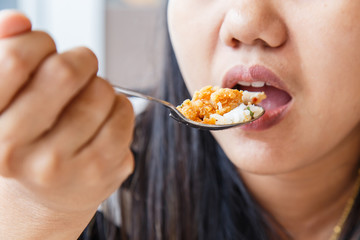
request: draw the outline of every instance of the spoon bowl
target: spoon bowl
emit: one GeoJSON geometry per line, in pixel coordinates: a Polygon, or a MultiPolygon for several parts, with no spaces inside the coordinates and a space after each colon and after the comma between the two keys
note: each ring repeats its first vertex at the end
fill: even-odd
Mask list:
{"type": "Polygon", "coordinates": [[[205,124],[193,121],[187,118],[172,104],[166,101],[159,99],[128,89],[113,85],[113,87],[116,93],[120,93],[128,96],[141,98],[147,100],[159,103],[166,107],[170,110],[170,112],[169,116],[181,123],[186,125],[187,126],[204,130],[222,130],[247,124],[260,118],[265,112],[264,108],[262,112],[257,118],[255,118],[250,120],[250,121],[234,123],[230,124],[205,124]]]}

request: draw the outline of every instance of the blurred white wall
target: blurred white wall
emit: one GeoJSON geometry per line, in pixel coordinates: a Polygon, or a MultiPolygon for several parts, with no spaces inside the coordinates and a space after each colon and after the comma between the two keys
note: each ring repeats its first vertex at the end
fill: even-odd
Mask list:
{"type": "Polygon", "coordinates": [[[158,6],[136,7],[123,6],[114,4],[110,4],[107,8],[106,15],[107,28],[106,47],[106,62],[107,64],[106,71],[108,79],[112,82],[130,88],[146,88],[157,84],[159,77],[159,72],[162,68],[163,46],[164,35],[162,17],[162,12],[158,6]]]}
{"type": "Polygon", "coordinates": [[[106,27],[105,23],[106,1],[104,0],[18,0],[18,8],[29,16],[33,22],[34,28],[35,29],[43,30],[48,32],[53,36],[60,52],[74,47],[75,46],[84,46],[88,47],[95,52],[99,59],[100,64],[99,75],[105,75],[105,61],[106,57],[105,48],[106,27]]]}
{"type": "Polygon", "coordinates": [[[0,8],[12,8],[16,7],[30,17],[33,23],[33,28],[49,32],[54,39],[60,52],[78,46],[86,46],[95,52],[99,60],[99,74],[113,83],[130,88],[145,88],[157,83],[158,76],[157,72],[161,67],[162,50],[163,32],[161,28],[160,0],[0,0],[0,8]]]}

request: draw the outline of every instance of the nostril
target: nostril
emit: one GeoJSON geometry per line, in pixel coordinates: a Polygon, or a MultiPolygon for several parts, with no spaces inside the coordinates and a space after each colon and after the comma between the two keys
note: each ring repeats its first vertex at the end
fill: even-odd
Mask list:
{"type": "Polygon", "coordinates": [[[249,45],[253,45],[253,46],[257,45],[265,48],[268,48],[273,47],[271,46],[266,42],[259,38],[254,40],[253,42],[249,43],[243,43],[238,40],[239,39],[233,38],[229,41],[229,43],[228,45],[233,48],[239,48],[241,44],[249,45]]]}
{"type": "Polygon", "coordinates": [[[252,45],[259,45],[265,48],[272,47],[269,43],[259,38],[254,40],[254,44],[252,45]]]}
{"type": "Polygon", "coordinates": [[[238,48],[240,45],[240,41],[235,38],[232,38],[231,41],[231,47],[236,48],[238,48]]]}

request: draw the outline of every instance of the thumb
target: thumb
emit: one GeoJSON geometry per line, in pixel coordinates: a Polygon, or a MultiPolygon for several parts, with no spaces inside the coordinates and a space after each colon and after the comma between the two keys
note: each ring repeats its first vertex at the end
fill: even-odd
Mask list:
{"type": "Polygon", "coordinates": [[[24,15],[16,11],[12,10],[3,10],[1,11],[0,12],[0,39],[3,38],[14,36],[31,30],[31,23],[29,19],[24,15]]]}

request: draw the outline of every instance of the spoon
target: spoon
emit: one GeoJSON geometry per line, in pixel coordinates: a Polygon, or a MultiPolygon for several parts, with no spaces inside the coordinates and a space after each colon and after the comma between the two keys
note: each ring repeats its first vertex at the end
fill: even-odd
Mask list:
{"type": "Polygon", "coordinates": [[[211,124],[205,124],[193,121],[187,118],[172,104],[166,101],[159,99],[128,89],[113,85],[113,89],[114,89],[116,93],[121,93],[127,95],[127,96],[136,97],[159,103],[166,107],[170,110],[170,112],[169,116],[181,123],[186,125],[187,126],[204,130],[221,130],[238,126],[244,125],[256,120],[262,116],[265,112],[264,108],[262,114],[258,116],[258,117],[246,122],[241,122],[229,124],[223,124],[219,125],[211,124]]]}

